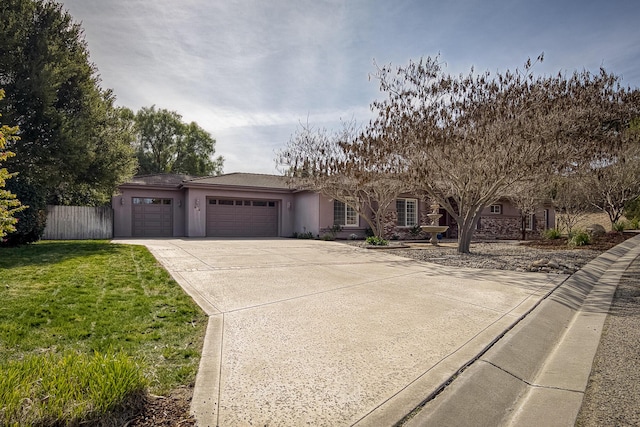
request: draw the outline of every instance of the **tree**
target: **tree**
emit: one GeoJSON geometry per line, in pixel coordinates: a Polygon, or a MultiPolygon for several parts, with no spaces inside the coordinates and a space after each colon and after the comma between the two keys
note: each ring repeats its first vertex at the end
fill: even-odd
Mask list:
{"type": "Polygon", "coordinates": [[[222,173],[224,159],[220,156],[214,159],[215,149],[215,141],[210,134],[193,122],[189,124],[182,122],[182,118],[177,112],[164,109],[157,109],[153,106],[141,108],[135,115],[136,133],[135,150],[140,167],[138,173],[142,174],[163,173],[181,173],[199,176],[210,175],[217,175],[222,173]]]}
{"type": "Polygon", "coordinates": [[[292,179],[292,184],[297,188],[315,191],[351,207],[369,226],[375,236],[385,238],[385,216],[390,205],[395,201],[399,194],[408,189],[407,185],[401,180],[397,174],[391,173],[382,166],[369,164],[364,161],[372,156],[354,156],[355,152],[361,153],[366,151],[365,143],[361,138],[355,121],[342,123],[342,129],[336,132],[331,132],[325,129],[314,129],[309,124],[303,125],[293,134],[284,149],[278,151],[276,161],[292,179]]]}
{"type": "Polygon", "coordinates": [[[551,184],[550,195],[552,203],[556,212],[557,229],[571,235],[576,224],[585,218],[591,207],[588,201],[583,183],[579,175],[571,175],[567,176],[555,176],[551,184]]]}
{"type": "Polygon", "coordinates": [[[6,164],[13,170],[20,173],[24,183],[38,187],[50,203],[95,205],[107,203],[118,185],[132,176],[136,166],[135,159],[131,146],[131,135],[123,131],[117,118],[118,110],[113,106],[114,98],[110,91],[101,89],[97,69],[89,60],[89,52],[80,27],[58,3],[48,0],[3,0],[0,4],[0,14],[3,23],[0,27],[0,83],[7,91],[7,98],[0,111],[10,122],[19,126],[19,140],[11,141],[9,147],[16,155],[6,164]]]}
{"type": "MultiPolygon", "coordinates": [[[[10,232],[15,231],[15,225],[17,222],[15,215],[19,212],[27,208],[27,206],[22,206],[21,203],[11,191],[4,189],[6,184],[7,180],[15,176],[14,172],[10,174],[6,168],[0,168],[0,241],[10,232]]],[[[14,156],[14,153],[7,151],[3,151],[6,145],[6,142],[16,139],[17,127],[10,127],[6,125],[0,125],[0,165],[10,157],[14,156]]],[[[0,102],[4,97],[4,91],[0,88],[0,102]]]]}
{"type": "Polygon", "coordinates": [[[609,125],[616,128],[616,132],[612,133],[612,137],[620,140],[618,149],[611,150],[598,156],[594,161],[588,164],[582,174],[582,181],[587,199],[592,206],[608,214],[613,231],[616,222],[623,216],[625,205],[640,196],[640,131],[637,130],[640,120],[636,118],[628,123],[614,123],[609,125]]]}
{"type": "Polygon", "coordinates": [[[595,75],[586,71],[565,75],[533,77],[531,61],[527,61],[523,71],[474,74],[473,68],[468,75],[452,76],[445,73],[438,57],[424,59],[396,69],[389,66],[379,68],[374,76],[388,98],[372,103],[372,109],[379,114],[367,131],[380,146],[376,152],[387,153],[382,158],[401,157],[416,189],[424,191],[448,211],[459,226],[458,251],[468,254],[472,237],[483,208],[495,201],[517,183],[539,176],[549,176],[575,163],[582,164],[620,143],[609,136],[615,131],[605,124],[628,121],[629,113],[624,99],[630,90],[621,88],[618,78],[603,71],[595,75]]]}
{"type": "Polygon", "coordinates": [[[522,240],[526,240],[526,235],[528,220],[530,216],[535,214],[537,210],[544,201],[547,194],[547,185],[543,182],[532,180],[520,182],[514,185],[509,191],[507,197],[518,210],[520,214],[520,220],[522,240]]]}

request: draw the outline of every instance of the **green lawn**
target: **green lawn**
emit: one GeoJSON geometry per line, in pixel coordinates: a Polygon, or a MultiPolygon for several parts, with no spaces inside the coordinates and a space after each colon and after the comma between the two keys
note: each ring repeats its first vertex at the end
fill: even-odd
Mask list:
{"type": "Polygon", "coordinates": [[[49,241],[16,248],[0,248],[0,366],[3,372],[24,360],[25,365],[33,365],[32,357],[41,355],[67,357],[69,352],[92,356],[97,352],[101,355],[112,354],[116,359],[123,355],[141,369],[152,394],[162,394],[177,386],[191,383],[195,378],[206,325],[206,316],[157,262],[145,247],[139,246],[110,244],[106,241],[73,241],[57,242],[49,241]]]}

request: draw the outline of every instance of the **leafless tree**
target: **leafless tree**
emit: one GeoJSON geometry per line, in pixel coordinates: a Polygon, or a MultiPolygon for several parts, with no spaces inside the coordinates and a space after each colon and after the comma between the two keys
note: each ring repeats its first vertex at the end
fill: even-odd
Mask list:
{"type": "Polygon", "coordinates": [[[589,203],[581,175],[574,174],[567,176],[555,176],[551,185],[550,194],[553,205],[556,212],[556,227],[559,231],[571,234],[575,225],[585,218],[587,214],[593,211],[593,207],[589,203]]]}
{"type": "Polygon", "coordinates": [[[580,163],[607,149],[612,141],[607,135],[612,131],[602,124],[622,120],[620,115],[625,113],[621,99],[628,91],[620,87],[618,79],[602,70],[599,74],[577,72],[568,77],[563,75],[533,77],[531,60],[526,63],[523,71],[474,74],[473,68],[468,75],[452,76],[444,72],[439,57],[428,58],[395,69],[390,66],[379,68],[374,76],[387,98],[373,103],[372,108],[379,114],[366,133],[375,136],[371,139],[384,145],[376,150],[385,154],[381,158],[401,158],[416,188],[423,190],[448,211],[458,225],[458,252],[467,253],[482,209],[507,193],[514,184],[539,176],[549,176],[573,163],[580,163]]]}
{"type": "Polygon", "coordinates": [[[286,147],[277,152],[277,163],[291,179],[292,185],[298,188],[316,191],[332,199],[340,201],[353,208],[358,215],[365,220],[375,235],[384,238],[385,215],[389,207],[403,191],[409,187],[398,177],[397,170],[392,171],[387,167],[389,163],[370,162],[373,156],[357,156],[353,154],[366,152],[366,144],[362,141],[355,121],[344,122],[341,131],[332,132],[325,129],[313,128],[309,124],[301,125],[291,137],[286,147]]]}
{"type": "Polygon", "coordinates": [[[547,183],[539,179],[533,179],[516,183],[508,190],[506,196],[519,211],[520,215],[521,232],[522,240],[526,240],[527,222],[529,217],[535,214],[541,205],[548,199],[549,187],[547,183]]]}
{"type": "Polygon", "coordinates": [[[593,163],[584,174],[583,181],[586,196],[591,205],[599,210],[607,213],[613,230],[614,225],[623,215],[625,203],[635,199],[640,196],[640,144],[637,140],[638,132],[627,129],[619,132],[616,137],[624,139],[622,148],[599,158],[598,162],[593,163]]]}

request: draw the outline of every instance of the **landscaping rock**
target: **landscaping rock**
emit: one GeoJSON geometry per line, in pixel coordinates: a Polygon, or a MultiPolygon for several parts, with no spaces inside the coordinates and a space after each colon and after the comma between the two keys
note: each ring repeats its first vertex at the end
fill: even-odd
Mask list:
{"type": "Polygon", "coordinates": [[[532,267],[540,267],[547,266],[549,262],[549,260],[544,258],[537,260],[532,263],[532,267]]]}
{"type": "Polygon", "coordinates": [[[606,234],[606,230],[605,229],[602,225],[598,224],[592,224],[586,228],[587,233],[592,237],[601,237],[605,235],[606,234]]]}

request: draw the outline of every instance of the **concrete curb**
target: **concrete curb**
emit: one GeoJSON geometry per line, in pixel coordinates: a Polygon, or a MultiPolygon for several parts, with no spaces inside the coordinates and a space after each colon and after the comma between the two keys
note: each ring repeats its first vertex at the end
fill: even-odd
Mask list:
{"type": "Polygon", "coordinates": [[[493,426],[497,425],[540,426],[573,426],[578,415],[605,320],[616,288],[624,272],[635,258],[640,257],[640,236],[635,236],[601,255],[573,275],[545,299],[525,318],[469,367],[451,379],[451,383],[438,395],[415,411],[413,416],[400,423],[406,426],[493,426]]]}

